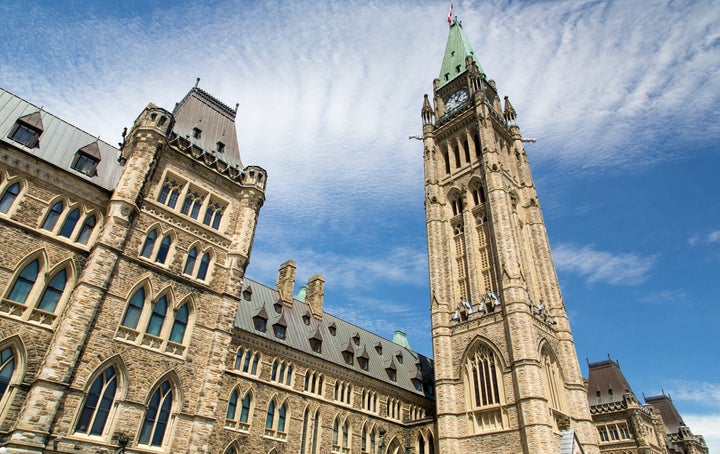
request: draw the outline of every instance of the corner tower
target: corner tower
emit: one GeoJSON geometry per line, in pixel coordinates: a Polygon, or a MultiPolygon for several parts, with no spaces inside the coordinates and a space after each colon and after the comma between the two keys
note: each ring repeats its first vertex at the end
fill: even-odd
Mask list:
{"type": "Polygon", "coordinates": [[[431,296],[431,313],[435,371],[439,452],[559,453],[562,440],[573,440],[578,452],[598,453],[597,443],[588,408],[586,394],[540,208],[514,110],[506,96],[503,109],[494,81],[487,79],[463,31],[460,21],[452,21],[439,78],[435,80],[432,103],[426,94],[422,109],[427,226],[431,296]]]}

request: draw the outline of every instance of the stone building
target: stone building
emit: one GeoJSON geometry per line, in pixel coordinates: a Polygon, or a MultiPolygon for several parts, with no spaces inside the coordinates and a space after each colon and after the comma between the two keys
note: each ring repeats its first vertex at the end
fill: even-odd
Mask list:
{"type": "Polygon", "coordinates": [[[470,452],[537,453],[598,453],[600,445],[583,381],[515,111],[506,97],[503,109],[495,83],[485,76],[457,20],[453,22],[432,101],[426,96],[422,109],[434,361],[411,350],[400,332],[392,342],[323,311],[324,279],[319,274],[297,287],[295,262],[282,263],[273,287],[245,277],[268,175],[261,167],[242,165],[234,121],[236,111],[196,86],[171,111],[151,104],[141,112],[117,149],[7,91],[0,90],[0,392],[0,438],[4,452],[67,453],[323,453],[417,454],[470,452]]]}

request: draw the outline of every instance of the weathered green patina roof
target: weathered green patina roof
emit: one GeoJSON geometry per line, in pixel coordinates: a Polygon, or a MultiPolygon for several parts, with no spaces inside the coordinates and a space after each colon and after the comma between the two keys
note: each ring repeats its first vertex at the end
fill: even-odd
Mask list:
{"type": "Polygon", "coordinates": [[[450,26],[449,30],[449,34],[439,77],[441,87],[447,84],[466,71],[465,57],[470,55],[477,65],[480,72],[484,73],[465,35],[460,22],[455,19],[450,26]]]}

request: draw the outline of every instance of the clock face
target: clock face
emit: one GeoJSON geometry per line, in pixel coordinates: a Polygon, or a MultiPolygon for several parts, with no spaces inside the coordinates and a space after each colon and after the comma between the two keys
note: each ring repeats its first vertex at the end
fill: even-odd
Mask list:
{"type": "Polygon", "coordinates": [[[446,108],[447,112],[453,111],[465,103],[469,98],[469,94],[467,90],[463,88],[455,92],[447,99],[446,104],[446,108]]]}

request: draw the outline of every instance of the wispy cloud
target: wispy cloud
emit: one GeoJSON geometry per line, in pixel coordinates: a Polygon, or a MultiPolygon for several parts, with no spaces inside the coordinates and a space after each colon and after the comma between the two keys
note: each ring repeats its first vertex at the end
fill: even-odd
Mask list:
{"type": "Polygon", "coordinates": [[[713,408],[720,409],[720,383],[701,382],[682,380],[675,380],[668,383],[669,388],[666,390],[671,396],[673,400],[681,400],[690,401],[694,403],[713,408]]]}
{"type": "Polygon", "coordinates": [[[688,240],[688,244],[692,246],[715,243],[720,243],[720,230],[716,230],[706,234],[698,234],[694,235],[688,240]]]}
{"type": "Polygon", "coordinates": [[[653,268],[655,257],[644,257],[636,254],[626,253],[614,253],[597,250],[590,246],[578,246],[570,244],[562,244],[552,250],[556,265],[559,270],[578,274],[586,278],[589,283],[604,282],[614,285],[636,285],[645,281],[653,268]]]}
{"type": "Polygon", "coordinates": [[[344,255],[331,251],[319,251],[312,249],[294,250],[291,258],[276,252],[258,251],[253,256],[253,276],[265,282],[274,282],[279,265],[289,258],[295,260],[298,266],[298,283],[315,274],[324,274],[326,285],[341,289],[354,289],[381,284],[388,286],[410,285],[423,286],[427,285],[427,259],[426,252],[401,247],[387,248],[384,254],[375,256],[351,254],[344,255]]]}
{"type": "Polygon", "coordinates": [[[671,304],[681,305],[685,306],[688,302],[688,296],[685,292],[677,290],[669,290],[665,291],[657,291],[645,294],[637,300],[640,302],[655,305],[661,305],[667,307],[671,304]]]}

